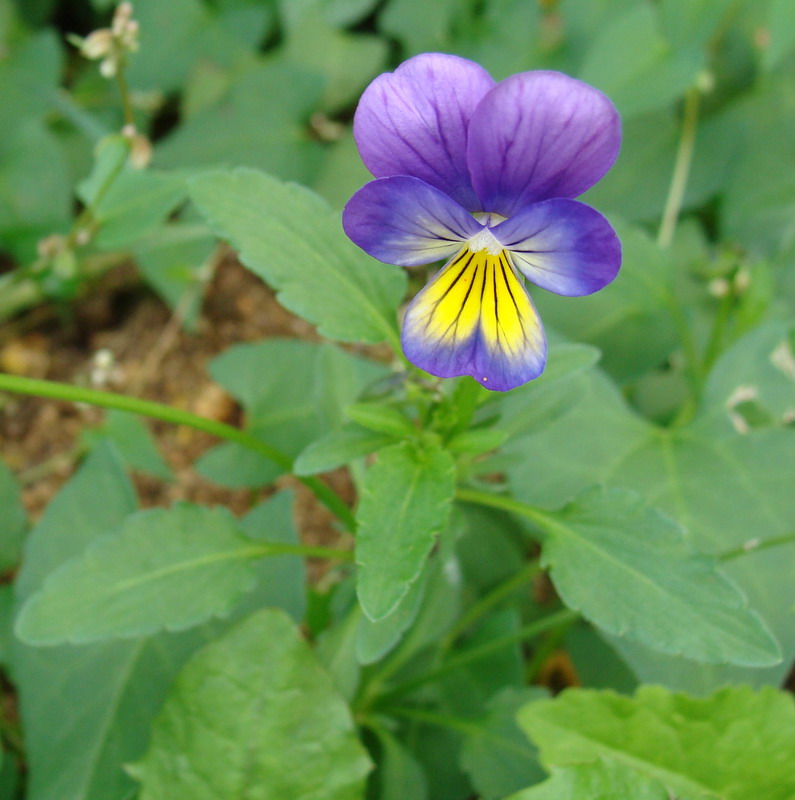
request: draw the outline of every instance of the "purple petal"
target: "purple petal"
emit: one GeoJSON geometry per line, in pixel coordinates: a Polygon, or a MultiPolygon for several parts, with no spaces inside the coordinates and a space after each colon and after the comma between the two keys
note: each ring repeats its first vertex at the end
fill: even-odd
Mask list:
{"type": "Polygon", "coordinates": [[[467,129],[474,109],[495,83],[490,75],[476,63],[456,56],[433,53],[416,56],[406,61],[393,73],[385,73],[374,80],[363,93],[354,118],[354,135],[363,161],[375,177],[410,175],[421,179],[446,193],[472,212],[480,209],[479,202],[472,187],[467,166],[467,129]]]}
{"type": "Polygon", "coordinates": [[[442,377],[470,375],[488,389],[506,391],[541,375],[546,361],[546,341],[541,322],[525,290],[509,262],[505,252],[491,253],[484,250],[474,253],[466,247],[440,271],[436,277],[410,303],[403,321],[402,342],[405,355],[412,363],[429,373],[442,377]]]}
{"type": "Polygon", "coordinates": [[[425,264],[450,257],[460,251],[462,242],[482,230],[483,226],[447,195],[417,178],[405,176],[396,176],[372,181],[357,191],[347,204],[343,212],[343,226],[350,239],[372,256],[384,262],[406,266],[425,264]]]}
{"type": "Polygon", "coordinates": [[[474,187],[482,202],[481,210],[498,213],[508,217],[527,205],[554,197],[573,198],[584,192],[599,180],[615,162],[620,146],[620,118],[611,101],[603,94],[587,84],[557,72],[537,71],[513,75],[495,86],[480,103],[470,123],[467,158],[474,187]]]}
{"type": "Polygon", "coordinates": [[[532,282],[559,295],[570,296],[588,295],[601,289],[616,277],[621,263],[621,247],[619,239],[606,219],[594,209],[578,201],[565,199],[552,199],[531,205],[514,216],[491,229],[492,234],[510,253],[515,266],[532,282]]]}

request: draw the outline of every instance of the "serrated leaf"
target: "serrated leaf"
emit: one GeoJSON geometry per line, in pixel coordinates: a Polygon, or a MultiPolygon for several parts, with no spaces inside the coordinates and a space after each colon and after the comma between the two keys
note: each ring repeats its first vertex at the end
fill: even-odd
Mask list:
{"type": "Polygon", "coordinates": [[[254,614],[197,653],[181,672],[153,729],[150,749],[133,771],[142,784],[141,800],[231,800],[256,789],[257,796],[303,800],[362,800],[365,776],[370,768],[369,758],[357,739],[349,709],[334,688],[330,678],[288,618],[280,611],[264,610],[254,614]]]}
{"type": "Polygon", "coordinates": [[[136,637],[162,630],[181,630],[198,624],[213,616],[224,616],[253,584],[255,576],[251,562],[264,554],[250,539],[241,535],[233,517],[220,508],[214,510],[180,503],[171,509],[153,509],[128,517],[119,532],[100,538],[81,555],[65,563],[46,580],[41,590],[26,601],[17,620],[16,633],[24,642],[35,645],[90,642],[115,637],[136,637]]]}
{"type": "Polygon", "coordinates": [[[431,445],[404,442],[379,451],[377,460],[365,476],[357,517],[359,525],[357,538],[356,559],[359,566],[357,593],[364,612],[373,621],[378,621],[392,612],[417,578],[434,542],[435,536],[443,527],[448,517],[455,485],[455,472],[453,459],[447,451],[431,445]]]}
{"type": "Polygon", "coordinates": [[[752,797],[764,797],[768,800],[789,800],[795,792],[795,773],[792,769],[792,743],[795,739],[795,705],[791,696],[770,687],[755,692],[748,687],[728,687],[705,699],[671,693],[660,687],[641,687],[634,697],[624,697],[608,691],[567,690],[554,700],[531,703],[518,713],[519,724],[540,748],[542,761],[549,766],[562,766],[608,758],[632,768],[650,778],[658,780],[683,800],[747,800],[752,797]]]}
{"type": "Polygon", "coordinates": [[[396,309],[404,294],[406,279],[401,269],[378,263],[357,249],[344,235],[339,218],[316,194],[298,186],[284,183],[256,170],[239,169],[231,172],[214,172],[197,177],[190,182],[191,196],[217,234],[228,240],[239,252],[242,261],[277,291],[277,296],[285,307],[316,325],[321,334],[341,341],[378,342],[386,339],[394,342],[396,309]]]}
{"type": "Polygon", "coordinates": [[[619,490],[594,490],[584,494],[563,510],[551,516],[542,550],[542,564],[550,568],[553,581],[563,600],[603,630],[638,641],[658,650],[703,661],[751,666],[771,666],[782,659],[776,642],[733,583],[720,574],[713,559],[694,553],[685,542],[682,529],[671,519],[648,507],[641,496],[619,490]]]}
{"type": "Polygon", "coordinates": [[[656,780],[643,775],[626,765],[612,760],[601,759],[592,763],[552,769],[552,776],[542,784],[534,786],[510,796],[507,800],[570,800],[574,797],[578,800],[615,800],[627,798],[634,800],[671,800],[671,796],[663,784],[656,780]]]}
{"type": "MultiPolygon", "coordinates": [[[[741,547],[751,539],[762,544],[790,534],[795,527],[795,494],[791,490],[791,468],[795,442],[795,432],[787,429],[760,429],[741,436],[733,427],[723,402],[706,406],[690,425],[661,430],[640,418],[629,409],[615,386],[596,371],[589,376],[581,402],[553,423],[533,435],[512,440],[505,444],[506,468],[515,495],[535,506],[559,507],[572,500],[581,491],[597,482],[638,491],[652,505],[684,525],[693,548],[715,556],[741,547]]],[[[789,595],[782,593],[795,569],[795,543],[781,545],[722,563],[722,571],[739,586],[783,647],[784,659],[780,665],[766,670],[702,665],[691,660],[670,658],[623,639],[612,642],[626,657],[640,679],[703,693],[732,681],[759,685],[783,681],[795,650],[789,595]]],[[[746,382],[741,358],[734,377],[738,385],[746,382]]],[[[715,365],[714,374],[719,375],[724,359],[733,359],[731,348],[715,365]]]]}

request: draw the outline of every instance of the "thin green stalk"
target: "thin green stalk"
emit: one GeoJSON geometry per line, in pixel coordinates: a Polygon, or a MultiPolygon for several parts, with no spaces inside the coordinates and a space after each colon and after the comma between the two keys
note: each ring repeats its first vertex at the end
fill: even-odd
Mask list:
{"type": "Polygon", "coordinates": [[[734,292],[730,288],[721,298],[713,323],[702,361],[701,370],[702,379],[709,374],[710,369],[721,352],[726,327],[731,315],[735,300],[734,292]]]}
{"type": "Polygon", "coordinates": [[[466,665],[479,660],[510,644],[531,639],[544,632],[563,625],[567,625],[578,618],[578,613],[567,608],[525,625],[515,632],[497,638],[452,657],[443,664],[416,677],[399,684],[389,691],[377,698],[377,706],[382,707],[418,688],[456,671],[466,665]]]}
{"type": "Polygon", "coordinates": [[[661,221],[656,244],[663,248],[668,248],[671,244],[684,198],[691,165],[695,142],[700,100],[700,91],[698,87],[692,87],[686,92],[681,134],[676,156],[672,178],[661,221]]]}
{"type": "Polygon", "coordinates": [[[729,561],[742,556],[789,544],[795,542],[795,532],[791,532],[780,536],[762,540],[758,539],[752,539],[740,546],[731,550],[718,555],[717,559],[722,562],[729,561]]]}
{"type": "Polygon", "coordinates": [[[460,618],[443,639],[440,648],[442,654],[446,653],[453,645],[459,636],[516,589],[527,583],[541,571],[539,559],[535,557],[523,568],[498,585],[488,593],[481,598],[460,618]]]}
{"type": "Polygon", "coordinates": [[[134,115],[130,99],[129,91],[126,79],[124,75],[124,70],[126,65],[124,60],[121,60],[115,73],[116,82],[120,93],[123,110],[125,125],[127,125],[135,127],[135,122],[134,115]]]}
{"type": "MultiPolygon", "coordinates": [[[[91,389],[53,381],[36,379],[0,373],[0,390],[23,394],[83,403],[100,407],[115,409],[192,428],[240,445],[261,455],[287,471],[292,470],[292,459],[277,449],[244,431],[224,423],[194,414],[168,405],[109,392],[91,389]]],[[[325,484],[315,477],[297,477],[301,482],[308,487],[323,504],[327,506],[350,531],[355,531],[355,518],[349,507],[325,484]]]]}
{"type": "Polygon", "coordinates": [[[456,492],[456,500],[491,507],[518,514],[529,519],[543,530],[549,530],[553,523],[551,516],[547,513],[514,498],[485,491],[471,488],[459,487],[456,492]]]}
{"type": "Polygon", "coordinates": [[[313,546],[274,542],[263,542],[250,548],[249,552],[253,555],[269,556],[292,555],[306,558],[333,559],[351,562],[354,556],[352,551],[318,546],[313,546]]]}

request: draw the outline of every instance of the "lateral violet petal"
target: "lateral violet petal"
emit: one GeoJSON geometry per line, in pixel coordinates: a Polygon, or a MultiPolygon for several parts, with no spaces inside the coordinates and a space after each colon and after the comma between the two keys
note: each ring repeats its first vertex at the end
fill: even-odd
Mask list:
{"type": "Polygon", "coordinates": [[[407,175],[419,178],[444,192],[470,211],[482,210],[472,185],[467,165],[467,129],[475,108],[494,85],[494,80],[481,66],[464,58],[438,53],[415,55],[392,72],[380,75],[364,91],[354,116],[353,131],[363,162],[375,177],[407,175]]]}
{"type": "Polygon", "coordinates": [[[510,254],[517,269],[533,283],[557,294],[567,296],[587,295],[602,289],[616,277],[621,263],[621,243],[609,222],[595,209],[578,201],[566,199],[551,199],[531,205],[491,229],[491,233],[510,254]]]}
{"type": "Polygon", "coordinates": [[[482,230],[483,226],[446,194],[417,178],[406,176],[397,176],[373,180],[357,191],[346,205],[343,214],[343,226],[348,238],[372,256],[387,263],[405,266],[414,266],[448,258],[461,250],[462,242],[482,230]]]}
{"type": "Polygon", "coordinates": [[[529,297],[504,252],[472,251],[466,245],[412,301],[407,308],[402,327],[402,345],[406,357],[419,368],[439,377],[471,376],[485,387],[497,391],[506,391],[535,378],[543,371],[546,360],[546,341],[542,325],[529,297]]]}
{"type": "Polygon", "coordinates": [[[483,99],[473,114],[469,129],[467,159],[473,185],[481,201],[481,210],[509,217],[527,205],[553,197],[573,198],[581,194],[602,178],[615,161],[620,147],[620,118],[611,101],[597,89],[561,73],[548,71],[533,71],[510,76],[495,86],[483,99]]]}

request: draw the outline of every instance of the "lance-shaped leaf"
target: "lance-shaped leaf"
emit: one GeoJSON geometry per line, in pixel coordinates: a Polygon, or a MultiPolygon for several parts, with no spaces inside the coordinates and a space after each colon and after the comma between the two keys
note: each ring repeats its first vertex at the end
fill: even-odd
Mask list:
{"type": "Polygon", "coordinates": [[[83,643],[106,638],[139,636],[161,630],[182,630],[212,617],[226,614],[254,582],[253,560],[266,554],[265,547],[240,534],[233,517],[224,510],[181,504],[171,509],[152,509],[129,517],[118,532],[98,539],[86,552],[70,560],[47,579],[41,591],[33,595],[22,608],[17,623],[17,635],[29,644],[83,643]]]}
{"type": "Polygon", "coordinates": [[[777,663],[781,657],[777,644],[758,616],[748,608],[744,597],[737,587],[718,571],[714,559],[693,552],[684,540],[683,531],[674,521],[654,509],[647,508],[641,495],[616,489],[588,491],[560,512],[550,516],[541,562],[550,568],[553,582],[564,601],[607,632],[639,641],[663,652],[686,655],[699,661],[765,666],[777,663]]]}
{"type": "Polygon", "coordinates": [[[439,532],[446,523],[455,487],[454,461],[448,452],[430,442],[404,442],[379,451],[377,460],[365,477],[358,514],[359,530],[356,549],[356,560],[360,567],[357,588],[359,600],[366,615],[373,621],[378,621],[392,612],[417,578],[439,532]]]}
{"type": "Polygon", "coordinates": [[[199,176],[190,182],[191,197],[217,234],[230,242],[240,252],[241,261],[277,291],[277,297],[285,307],[316,325],[321,334],[340,341],[377,342],[389,339],[394,342],[396,309],[404,294],[406,281],[402,270],[377,262],[357,249],[344,235],[339,218],[320,197],[305,188],[285,183],[257,170],[240,169],[230,172],[212,172],[199,176]]]}
{"type": "Polygon", "coordinates": [[[755,693],[750,687],[729,687],[703,699],[672,693],[660,687],[642,687],[634,697],[621,696],[611,691],[567,690],[555,699],[528,704],[518,713],[519,724],[540,749],[542,762],[551,767],[595,762],[602,757],[614,760],[664,784],[673,795],[682,800],[746,800],[757,796],[766,800],[790,800],[795,794],[795,772],[792,768],[792,744],[795,739],[795,703],[789,694],[767,687],[755,693]]]}
{"type": "Polygon", "coordinates": [[[364,782],[371,763],[355,733],[349,710],[330,678],[284,612],[263,609],[196,653],[180,674],[153,729],[150,748],[143,760],[132,771],[143,784],[141,800],[230,800],[234,798],[289,798],[293,800],[361,800],[364,795],[364,782]]]}

